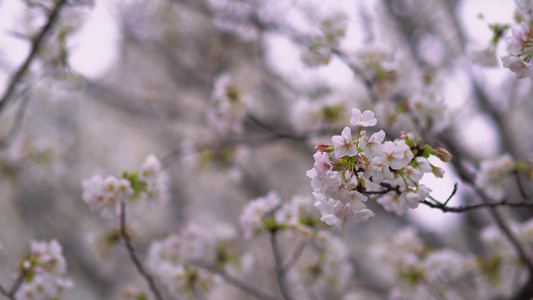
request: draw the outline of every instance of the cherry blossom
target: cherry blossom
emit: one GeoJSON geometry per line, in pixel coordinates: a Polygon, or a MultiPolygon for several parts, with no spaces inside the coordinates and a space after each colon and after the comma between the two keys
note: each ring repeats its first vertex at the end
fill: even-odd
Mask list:
{"type": "Polygon", "coordinates": [[[377,124],[377,120],[374,116],[373,112],[369,110],[364,111],[363,113],[358,109],[352,109],[352,116],[350,122],[352,125],[366,127],[374,126],[377,124]]]}

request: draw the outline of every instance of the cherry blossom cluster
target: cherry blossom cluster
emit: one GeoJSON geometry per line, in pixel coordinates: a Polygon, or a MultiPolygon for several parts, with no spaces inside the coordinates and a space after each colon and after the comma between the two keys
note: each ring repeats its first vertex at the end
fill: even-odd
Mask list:
{"type": "MultiPolygon", "coordinates": [[[[424,242],[418,235],[417,231],[411,227],[402,229],[370,246],[367,252],[369,267],[373,264],[379,264],[380,268],[371,269],[375,276],[383,283],[391,287],[389,294],[389,299],[463,299],[468,296],[481,299],[509,298],[514,290],[527,281],[527,271],[513,247],[495,226],[491,226],[484,229],[481,234],[481,240],[487,251],[482,256],[459,252],[450,248],[434,249],[424,242]]],[[[513,224],[511,230],[527,248],[528,253],[532,253],[533,239],[533,219],[521,224],[513,224]]]]}
{"type": "Polygon", "coordinates": [[[242,269],[242,260],[233,254],[230,248],[236,236],[234,228],[225,224],[218,224],[209,228],[202,228],[191,223],[178,235],[174,234],[162,240],[152,242],[150,246],[147,261],[147,265],[152,271],[165,285],[173,294],[193,293],[198,287],[205,292],[212,288],[216,284],[221,283],[221,278],[215,273],[196,267],[194,263],[198,260],[211,263],[232,273],[242,269]]]}
{"type": "Polygon", "coordinates": [[[157,158],[153,155],[149,155],[140,167],[138,172],[132,173],[125,172],[122,177],[110,176],[104,178],[98,174],[82,182],[83,188],[82,198],[89,206],[91,210],[96,211],[103,217],[111,220],[116,221],[120,215],[120,204],[124,203],[131,207],[141,210],[145,207],[166,202],[168,198],[167,193],[167,176],[162,170],[161,164],[157,158]]]}
{"type": "Polygon", "coordinates": [[[495,159],[488,159],[481,162],[479,171],[476,178],[476,185],[486,191],[488,196],[496,200],[500,200],[504,198],[505,194],[505,191],[502,184],[505,179],[515,170],[515,162],[509,154],[505,154],[495,159]]]}
{"type": "Polygon", "coordinates": [[[505,180],[510,177],[514,173],[521,173],[525,174],[527,178],[532,179],[533,177],[533,162],[530,155],[522,160],[515,160],[507,153],[494,158],[485,160],[480,163],[480,167],[475,180],[476,185],[485,191],[488,196],[495,200],[502,200],[506,195],[504,187],[505,180]]]}
{"type": "Polygon", "coordinates": [[[234,133],[241,133],[243,130],[243,121],[246,115],[247,101],[238,85],[236,85],[233,78],[228,74],[222,74],[216,79],[211,98],[211,105],[209,105],[206,115],[209,124],[218,132],[223,134],[234,133]]]}
{"type": "Polygon", "coordinates": [[[17,299],[27,300],[46,299],[59,299],[61,292],[73,286],[72,281],[64,277],[66,270],[66,262],[62,252],[62,248],[58,241],[54,239],[49,242],[45,242],[31,241],[31,254],[21,260],[18,266],[18,271],[24,279],[23,283],[17,293],[17,299]]]}
{"type": "Polygon", "coordinates": [[[291,112],[291,123],[296,132],[303,133],[310,131],[316,131],[327,125],[331,126],[341,125],[348,116],[350,115],[346,114],[348,104],[343,100],[341,95],[334,94],[311,100],[307,97],[303,97],[294,102],[291,112]]]}
{"type": "Polygon", "coordinates": [[[362,113],[357,109],[352,109],[351,124],[358,127],[357,139],[353,139],[351,127],[345,127],[340,136],[336,135],[331,138],[333,145],[320,144],[316,147],[317,151],[314,155],[315,162],[313,168],[307,171],[307,176],[312,179],[311,183],[316,201],[316,207],[320,209],[322,216],[321,220],[330,225],[340,226],[348,219],[352,219],[357,222],[365,222],[375,214],[365,204],[370,194],[382,194],[378,201],[386,210],[402,214],[409,208],[413,209],[418,207],[419,202],[429,196],[431,188],[418,183],[425,173],[432,172],[438,176],[442,176],[443,170],[433,166],[427,159],[430,155],[434,155],[445,161],[450,161],[451,155],[441,147],[434,149],[428,145],[423,146],[410,135],[403,133],[401,138],[394,141],[384,141],[386,133],[382,130],[373,134],[369,137],[363,127],[375,126],[377,122],[373,112],[368,110],[362,113]]]}
{"type": "Polygon", "coordinates": [[[454,250],[447,248],[433,251],[418,235],[414,228],[406,228],[396,232],[392,235],[379,242],[374,243],[368,250],[370,264],[379,262],[381,268],[374,273],[384,283],[392,287],[389,293],[389,299],[441,299],[462,299],[466,288],[470,289],[469,282],[474,270],[474,257],[466,256],[454,250]]]}
{"type": "Polygon", "coordinates": [[[240,224],[244,234],[245,238],[249,238],[256,234],[266,231],[279,230],[286,230],[291,234],[295,234],[296,237],[306,240],[317,237],[315,235],[321,224],[320,217],[313,206],[314,202],[312,197],[308,196],[298,195],[293,196],[289,202],[283,202],[279,196],[275,191],[270,191],[267,195],[255,199],[245,206],[240,217],[240,224]]]}
{"type": "Polygon", "coordinates": [[[332,55],[333,50],[338,46],[340,42],[345,36],[347,25],[347,15],[341,11],[337,11],[335,12],[331,12],[318,20],[318,27],[320,34],[315,37],[315,45],[307,51],[302,53],[301,58],[303,63],[310,67],[314,67],[328,64],[332,55]]]}
{"type": "Polygon", "coordinates": [[[270,191],[266,196],[255,199],[245,206],[240,217],[240,225],[243,230],[244,236],[247,239],[258,233],[266,230],[270,230],[276,227],[276,221],[273,214],[274,210],[278,208],[281,202],[281,199],[275,191],[270,191]]]}
{"type": "Polygon", "coordinates": [[[300,283],[307,287],[312,287],[316,291],[326,291],[331,289],[342,293],[349,283],[353,275],[354,269],[350,261],[350,255],[345,243],[341,238],[337,237],[326,231],[320,229],[315,236],[315,241],[318,251],[318,255],[306,259],[299,263],[295,269],[295,276],[300,283]]]}
{"type": "Polygon", "coordinates": [[[503,56],[502,61],[504,67],[509,68],[512,72],[516,73],[516,77],[519,79],[529,77],[533,79],[533,66],[530,61],[533,56],[533,41],[531,40],[532,34],[531,26],[523,21],[520,25],[516,26],[511,29],[512,36],[509,40],[509,55],[503,56]]]}
{"type": "Polygon", "coordinates": [[[313,252],[308,251],[308,257],[297,262],[293,272],[289,273],[289,278],[294,284],[295,292],[299,293],[297,287],[312,287],[315,292],[333,290],[340,292],[346,288],[353,272],[353,267],[350,261],[349,252],[343,240],[324,230],[326,226],[320,220],[320,216],[314,207],[314,201],[311,196],[295,195],[287,202],[283,202],[276,192],[272,191],[265,196],[253,200],[244,208],[240,221],[244,235],[248,238],[254,234],[266,231],[283,231],[290,240],[313,245],[313,252]]]}

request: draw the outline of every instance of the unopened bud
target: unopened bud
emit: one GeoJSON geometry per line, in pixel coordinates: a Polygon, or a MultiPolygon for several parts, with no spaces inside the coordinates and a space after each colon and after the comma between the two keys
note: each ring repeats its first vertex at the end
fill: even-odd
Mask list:
{"type": "Polygon", "coordinates": [[[444,162],[448,162],[451,161],[452,157],[452,156],[447,150],[442,147],[437,147],[436,149],[435,147],[433,154],[437,156],[438,158],[444,162]]]}
{"type": "Polygon", "coordinates": [[[362,167],[366,166],[365,165],[363,158],[362,159],[361,155],[357,155],[356,158],[356,162],[358,166],[362,167]]]}
{"type": "Polygon", "coordinates": [[[438,167],[432,166],[432,170],[431,172],[438,178],[443,178],[445,172],[444,171],[444,170],[438,167]]]}
{"type": "Polygon", "coordinates": [[[408,134],[404,131],[401,131],[400,136],[401,139],[406,139],[408,138],[408,134]]]}
{"type": "Polygon", "coordinates": [[[314,149],[320,152],[330,152],[332,151],[331,146],[324,144],[321,144],[317,145],[314,149]]]}

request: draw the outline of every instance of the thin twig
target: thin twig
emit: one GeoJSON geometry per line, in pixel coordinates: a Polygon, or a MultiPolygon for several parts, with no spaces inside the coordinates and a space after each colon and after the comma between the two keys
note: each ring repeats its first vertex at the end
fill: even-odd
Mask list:
{"type": "Polygon", "coordinates": [[[204,269],[217,274],[221,276],[226,282],[248,293],[258,299],[263,300],[276,300],[276,298],[265,293],[229,274],[221,268],[213,264],[200,260],[190,260],[189,262],[193,265],[200,268],[204,269]]]}
{"type": "Polygon", "coordinates": [[[288,273],[290,270],[297,262],[301,256],[305,247],[308,243],[304,241],[299,244],[288,261],[282,266],[281,272],[284,274],[288,273]]]}
{"type": "Polygon", "coordinates": [[[271,243],[272,249],[275,261],[275,267],[276,279],[281,292],[285,300],[290,300],[292,299],[289,292],[285,278],[285,273],[283,272],[282,259],[277,240],[277,230],[270,230],[271,243]]]}
{"type": "Polygon", "coordinates": [[[453,190],[449,197],[447,199],[443,204],[445,207],[447,204],[456,193],[457,191],[458,184],[456,183],[455,182],[453,190]]]}
{"type": "Polygon", "coordinates": [[[157,300],[161,300],[163,299],[160,292],[155,284],[155,280],[153,278],[145,269],[136,254],[132,244],[131,239],[126,230],[126,208],[125,203],[122,202],[120,206],[120,229],[121,235],[125,242],[129,255],[133,263],[140,274],[147,282],[152,293],[157,300]]]}
{"type": "Polygon", "coordinates": [[[527,192],[526,192],[521,179],[520,177],[520,173],[517,171],[515,172],[514,172],[519,190],[520,194],[523,198],[524,199],[529,199],[527,192]]]}
{"type": "Polygon", "coordinates": [[[430,207],[438,209],[444,212],[463,213],[468,211],[475,210],[481,208],[491,208],[504,206],[507,207],[533,207],[533,202],[520,202],[510,203],[505,199],[499,202],[485,203],[476,204],[472,205],[463,205],[454,207],[446,206],[442,204],[438,204],[430,202],[426,200],[419,202],[430,207]]]}
{"type": "Polygon", "coordinates": [[[193,285],[194,291],[193,290],[195,297],[199,300],[207,300],[204,295],[200,288],[197,284],[196,281],[193,285]]]}
{"type": "MultiPolygon", "coordinates": [[[[278,133],[268,135],[256,136],[244,136],[231,139],[227,139],[208,143],[194,147],[196,153],[206,150],[213,149],[231,148],[238,145],[245,144],[251,146],[258,146],[277,142],[285,140],[300,141],[304,141],[312,137],[327,133],[341,131],[337,128],[319,128],[321,129],[306,132],[298,135],[278,133]]],[[[162,158],[161,162],[164,168],[168,168],[180,158],[183,150],[180,148],[174,150],[162,158]]]]}
{"type": "Polygon", "coordinates": [[[26,109],[30,99],[30,95],[26,94],[22,102],[19,107],[13,124],[11,128],[7,134],[0,140],[0,151],[7,149],[13,142],[20,131],[22,127],[22,123],[26,109]]]}
{"type": "Polygon", "coordinates": [[[451,194],[450,195],[443,203],[437,200],[431,196],[429,196],[427,197],[436,203],[436,205],[444,207],[445,206],[446,206],[453,196],[456,194],[457,190],[457,183],[455,183],[451,194]]]}
{"type": "Polygon", "coordinates": [[[0,99],[0,113],[5,109],[7,105],[11,100],[14,93],[18,85],[22,80],[26,73],[27,73],[32,62],[36,56],[42,45],[48,32],[53,28],[53,26],[57,20],[61,10],[67,2],[67,0],[59,0],[54,8],[50,13],[47,22],[32,43],[31,50],[24,62],[20,67],[15,73],[11,79],[3,95],[0,99]]]}

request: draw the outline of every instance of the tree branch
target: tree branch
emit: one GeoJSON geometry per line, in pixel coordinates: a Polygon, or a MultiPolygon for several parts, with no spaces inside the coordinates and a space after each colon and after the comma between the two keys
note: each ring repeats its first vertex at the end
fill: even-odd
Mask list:
{"type": "Polygon", "coordinates": [[[189,262],[196,267],[204,269],[217,274],[221,276],[226,282],[248,293],[258,299],[263,300],[276,300],[276,298],[271,296],[240,280],[234,277],[226,272],[221,268],[213,264],[200,260],[190,260],[189,262]]]}
{"type": "Polygon", "coordinates": [[[155,284],[155,280],[153,278],[145,269],[136,254],[132,244],[131,239],[126,231],[126,208],[125,203],[122,202],[120,206],[120,233],[124,240],[131,260],[140,274],[147,282],[152,293],[157,300],[161,300],[163,299],[160,292],[155,284]]]}
{"type": "Polygon", "coordinates": [[[26,109],[30,99],[30,97],[27,93],[24,98],[17,111],[14,122],[11,128],[7,134],[0,140],[0,151],[7,149],[13,142],[20,131],[22,127],[22,123],[26,109]]]}
{"type": "Polygon", "coordinates": [[[4,288],[4,287],[0,285],[0,294],[4,295],[6,297],[11,300],[15,300],[16,299],[15,296],[23,282],[24,282],[24,274],[20,274],[15,280],[15,281],[9,290],[9,291],[4,288]]]}
{"type": "Polygon", "coordinates": [[[19,83],[21,82],[25,75],[27,73],[32,62],[36,56],[42,45],[48,32],[52,29],[54,25],[57,20],[61,10],[67,2],[67,0],[59,0],[54,8],[48,16],[47,22],[32,43],[31,50],[24,62],[20,67],[15,73],[11,79],[3,95],[0,99],[0,115],[5,108],[6,108],[8,103],[12,100],[13,93],[14,93],[19,83]]]}
{"type": "Polygon", "coordinates": [[[439,204],[431,202],[424,200],[419,202],[426,205],[432,208],[438,209],[444,212],[463,213],[469,211],[481,208],[491,208],[503,206],[512,207],[533,207],[533,202],[526,202],[526,201],[511,203],[505,199],[499,202],[485,203],[476,204],[472,205],[464,205],[453,207],[447,206],[443,204],[439,204]]]}
{"type": "Polygon", "coordinates": [[[282,260],[277,239],[277,230],[273,230],[269,231],[270,233],[272,249],[275,261],[275,267],[276,279],[281,292],[285,300],[290,300],[292,299],[289,292],[285,278],[285,274],[283,270],[282,260]]]}
{"type": "Polygon", "coordinates": [[[282,266],[281,271],[284,274],[288,273],[290,270],[297,262],[301,256],[305,247],[307,244],[307,242],[301,242],[297,247],[288,261],[282,266]]]}

